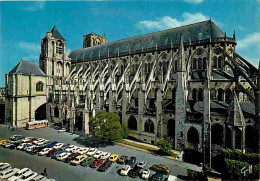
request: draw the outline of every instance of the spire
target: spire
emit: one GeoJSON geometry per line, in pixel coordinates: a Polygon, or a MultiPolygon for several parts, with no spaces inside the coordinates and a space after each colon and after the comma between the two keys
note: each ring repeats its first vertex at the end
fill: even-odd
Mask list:
{"type": "Polygon", "coordinates": [[[183,72],[187,71],[185,69],[185,64],[184,51],[183,38],[183,34],[180,34],[179,49],[179,57],[177,70],[183,72]]]}
{"type": "Polygon", "coordinates": [[[54,25],[51,31],[52,35],[52,37],[58,39],[66,41],[63,36],[62,36],[58,30],[55,25],[54,25]]]}
{"type": "Polygon", "coordinates": [[[235,30],[234,29],[233,38],[234,39],[236,40],[235,30]]]}

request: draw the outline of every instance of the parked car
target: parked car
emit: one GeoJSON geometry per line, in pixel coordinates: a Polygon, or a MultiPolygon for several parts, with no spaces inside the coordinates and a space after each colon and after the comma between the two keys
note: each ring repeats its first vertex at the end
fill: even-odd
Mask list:
{"type": "Polygon", "coordinates": [[[11,169],[13,167],[8,163],[4,163],[4,164],[0,166],[0,171],[11,169]]]}
{"type": "Polygon", "coordinates": [[[170,175],[169,174],[167,181],[177,181],[178,179],[176,176],[170,175]]]}
{"type": "Polygon", "coordinates": [[[39,146],[34,145],[36,146],[34,147],[33,147],[31,151],[27,151],[31,154],[38,154],[43,148],[39,146]]]}
{"type": "Polygon", "coordinates": [[[69,148],[70,144],[65,144],[67,145],[63,145],[60,149],[59,147],[59,150],[64,151],[68,148],[69,148]]]}
{"type": "Polygon", "coordinates": [[[36,146],[37,145],[32,145],[28,147],[27,147],[25,151],[27,152],[31,152],[36,146]]]}
{"type": "Polygon", "coordinates": [[[90,167],[95,168],[99,166],[103,163],[103,160],[102,159],[98,159],[96,160],[95,160],[89,165],[90,167]]]}
{"type": "Polygon", "coordinates": [[[111,154],[109,158],[110,161],[112,162],[116,162],[119,157],[119,155],[115,154],[111,154]]]}
{"type": "Polygon", "coordinates": [[[45,181],[47,180],[44,176],[40,175],[37,175],[37,176],[31,179],[30,181],[42,181],[40,180],[45,181]]]}
{"type": "Polygon", "coordinates": [[[85,158],[81,163],[81,166],[84,166],[85,167],[92,163],[94,160],[94,158],[90,157],[85,158]]]}
{"type": "Polygon", "coordinates": [[[32,171],[28,168],[24,168],[22,169],[17,172],[12,176],[9,178],[8,179],[9,181],[13,181],[17,180],[22,177],[22,175],[28,172],[30,172],[32,171]]]}
{"type": "Polygon", "coordinates": [[[120,173],[119,171],[120,175],[124,176],[128,175],[129,171],[132,169],[131,166],[127,165],[125,165],[120,169],[120,173]]]}
{"type": "Polygon", "coordinates": [[[86,155],[80,155],[78,156],[73,160],[69,163],[72,165],[78,165],[88,156],[86,155]]]}
{"type": "Polygon", "coordinates": [[[58,133],[65,132],[68,130],[66,128],[62,128],[58,130],[58,133]]]}
{"type": "Polygon", "coordinates": [[[130,165],[128,166],[134,167],[134,166],[136,162],[136,157],[132,156],[131,156],[129,160],[128,159],[125,165],[130,165]]]}
{"type": "Polygon", "coordinates": [[[72,153],[78,153],[78,150],[79,152],[81,148],[80,147],[76,147],[76,148],[71,150],[72,153]]]}
{"type": "Polygon", "coordinates": [[[3,147],[7,148],[12,149],[16,148],[17,143],[9,143],[11,142],[8,143],[3,147]]]}
{"type": "Polygon", "coordinates": [[[141,178],[145,180],[148,180],[149,179],[150,171],[146,169],[142,171],[141,178]]]}
{"type": "Polygon", "coordinates": [[[53,148],[53,149],[49,151],[46,155],[48,157],[50,157],[58,151],[58,149],[53,148]]]}
{"type": "Polygon", "coordinates": [[[136,164],[133,169],[129,171],[129,176],[135,178],[137,178],[141,169],[139,166],[138,168],[136,164]]]}
{"type": "Polygon", "coordinates": [[[98,150],[95,148],[91,148],[87,153],[88,156],[93,156],[98,150]]]}
{"type": "Polygon", "coordinates": [[[26,145],[28,143],[21,143],[21,144],[17,146],[18,151],[19,150],[22,150],[26,145]]]}
{"type": "Polygon", "coordinates": [[[11,142],[12,141],[16,141],[24,139],[24,136],[20,135],[14,135],[10,137],[11,142]]]}
{"type": "Polygon", "coordinates": [[[149,162],[145,161],[142,161],[137,163],[137,167],[142,168],[144,168],[147,164],[149,162]]]}
{"type": "Polygon", "coordinates": [[[25,151],[26,151],[27,148],[33,145],[32,143],[26,143],[26,145],[20,150],[25,151]]]}
{"type": "Polygon", "coordinates": [[[152,177],[151,181],[164,181],[166,178],[162,173],[156,172],[152,177]]]}
{"type": "Polygon", "coordinates": [[[44,147],[49,148],[53,148],[53,146],[59,142],[56,141],[52,141],[50,142],[44,147]]]}
{"type": "Polygon", "coordinates": [[[64,151],[58,151],[54,153],[51,157],[52,159],[56,159],[58,155],[62,153],[64,151]]]}
{"type": "Polygon", "coordinates": [[[3,147],[8,143],[11,141],[8,140],[4,140],[0,141],[0,146],[4,146],[3,147]]]}
{"type": "Polygon", "coordinates": [[[108,160],[106,160],[103,164],[99,166],[97,170],[100,171],[104,172],[105,171],[112,165],[112,162],[108,160]]]}
{"type": "Polygon", "coordinates": [[[117,162],[120,164],[124,164],[128,159],[128,156],[122,155],[121,155],[117,162]]]}
{"type": "Polygon", "coordinates": [[[59,149],[63,147],[64,145],[64,143],[57,143],[52,147],[55,149],[59,149]]]}
{"type": "Polygon", "coordinates": [[[111,153],[105,152],[103,152],[100,157],[100,159],[106,160],[107,159],[110,157],[111,153]]]}
{"type": "Polygon", "coordinates": [[[53,149],[51,148],[45,148],[41,150],[38,154],[40,156],[42,156],[48,154],[49,151],[53,149]]]}
{"type": "Polygon", "coordinates": [[[69,147],[64,150],[67,152],[72,152],[74,149],[79,148],[77,146],[73,145],[69,145],[69,147]]]}
{"type": "Polygon", "coordinates": [[[5,170],[0,173],[0,179],[6,179],[12,176],[20,170],[21,169],[15,168],[11,169],[9,169],[5,170]]]}
{"type": "Polygon", "coordinates": [[[24,142],[22,143],[27,143],[33,139],[33,137],[26,137],[20,141],[24,142]]]}
{"type": "Polygon", "coordinates": [[[98,159],[101,155],[103,152],[104,151],[97,151],[93,156],[93,158],[98,159]]]}
{"type": "Polygon", "coordinates": [[[86,154],[88,152],[89,148],[80,148],[76,153],[82,154],[86,154]]]}
{"type": "Polygon", "coordinates": [[[155,164],[149,169],[153,170],[157,172],[169,174],[171,171],[166,165],[160,164],[159,165],[155,164]]]}
{"type": "Polygon", "coordinates": [[[57,156],[57,160],[60,160],[61,161],[68,157],[68,156],[72,154],[69,152],[64,152],[62,153],[57,156]]]}
{"type": "Polygon", "coordinates": [[[31,143],[38,145],[41,143],[39,142],[42,142],[46,139],[40,138],[39,138],[35,140],[31,143]]]}
{"type": "Polygon", "coordinates": [[[67,157],[63,160],[63,162],[67,163],[71,163],[69,162],[73,160],[78,156],[80,155],[77,153],[73,153],[67,157]]]}
{"type": "Polygon", "coordinates": [[[36,172],[31,172],[33,171],[29,172],[31,171],[27,172],[26,173],[21,176],[23,177],[21,177],[16,181],[30,181],[30,180],[38,175],[36,172]]]}

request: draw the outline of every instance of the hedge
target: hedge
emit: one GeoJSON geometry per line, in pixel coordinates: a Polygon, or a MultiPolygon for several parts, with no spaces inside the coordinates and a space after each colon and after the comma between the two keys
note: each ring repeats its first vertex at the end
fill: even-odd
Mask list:
{"type": "Polygon", "coordinates": [[[259,164],[253,165],[253,174],[249,177],[251,178],[245,178],[243,173],[241,173],[241,169],[245,167],[248,168],[249,166],[250,165],[246,162],[240,161],[239,160],[225,159],[225,167],[222,173],[224,175],[222,175],[224,180],[228,179],[235,180],[256,179],[260,178],[259,177],[259,164]]]}
{"type": "Polygon", "coordinates": [[[242,153],[242,151],[240,150],[233,150],[235,151],[228,149],[222,149],[222,153],[225,159],[226,158],[233,160],[238,160],[246,162],[253,165],[258,164],[259,164],[259,155],[256,153],[242,153]]]}

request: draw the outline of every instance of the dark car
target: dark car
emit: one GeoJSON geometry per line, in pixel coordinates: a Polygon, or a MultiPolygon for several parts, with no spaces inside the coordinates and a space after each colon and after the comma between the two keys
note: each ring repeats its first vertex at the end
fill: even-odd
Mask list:
{"type": "Polygon", "coordinates": [[[63,160],[63,162],[68,163],[70,163],[70,161],[74,160],[74,159],[81,154],[78,153],[73,153],[67,157],[63,160]]]}
{"type": "Polygon", "coordinates": [[[134,167],[134,166],[136,162],[136,157],[131,156],[129,160],[128,159],[125,165],[130,165],[128,166],[134,167]]]}
{"type": "Polygon", "coordinates": [[[13,149],[17,147],[17,144],[15,143],[7,143],[4,147],[6,148],[13,149]]]}
{"type": "Polygon", "coordinates": [[[89,165],[90,167],[95,168],[99,166],[103,163],[103,160],[102,159],[98,159],[96,160],[95,160],[89,165]]]}
{"type": "Polygon", "coordinates": [[[46,155],[48,157],[50,157],[58,151],[58,149],[53,149],[49,151],[46,155]]]}
{"type": "Polygon", "coordinates": [[[64,151],[58,151],[54,153],[51,157],[52,159],[56,159],[59,154],[63,152],[64,151]]]}
{"type": "Polygon", "coordinates": [[[31,151],[27,152],[31,154],[36,154],[42,150],[44,148],[40,146],[38,146],[34,147],[31,151]]]}
{"type": "Polygon", "coordinates": [[[57,141],[53,141],[44,146],[47,148],[52,148],[55,144],[59,143],[57,141]]]}
{"type": "Polygon", "coordinates": [[[129,171],[129,176],[135,178],[137,178],[140,172],[141,168],[137,166],[136,167],[135,165],[133,169],[129,171]]]}
{"type": "Polygon", "coordinates": [[[104,172],[105,171],[111,166],[113,162],[112,162],[108,160],[106,160],[102,165],[101,164],[97,170],[100,171],[104,172]]]}
{"type": "Polygon", "coordinates": [[[157,172],[152,176],[152,180],[150,181],[164,181],[165,178],[163,174],[157,172]]]}
{"type": "Polygon", "coordinates": [[[128,160],[128,156],[123,155],[118,159],[117,163],[122,164],[123,164],[128,160]]]}

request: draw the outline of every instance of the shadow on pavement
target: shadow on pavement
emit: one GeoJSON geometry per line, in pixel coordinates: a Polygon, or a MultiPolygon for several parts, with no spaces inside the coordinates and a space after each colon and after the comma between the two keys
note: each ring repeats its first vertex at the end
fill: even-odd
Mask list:
{"type": "Polygon", "coordinates": [[[92,147],[97,148],[103,147],[112,146],[113,144],[108,143],[101,140],[97,138],[94,138],[90,136],[80,136],[76,137],[72,140],[74,141],[81,145],[88,147],[92,147]]]}

